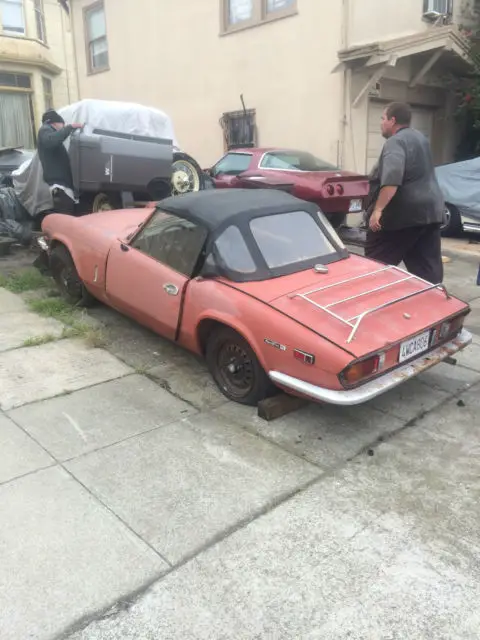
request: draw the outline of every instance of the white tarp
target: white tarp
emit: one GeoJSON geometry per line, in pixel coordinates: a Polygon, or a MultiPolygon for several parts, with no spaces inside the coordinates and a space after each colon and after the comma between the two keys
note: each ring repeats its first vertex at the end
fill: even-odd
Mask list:
{"type": "MultiPolygon", "coordinates": [[[[58,113],[62,116],[67,124],[80,123],[85,125],[85,132],[90,133],[98,129],[132,135],[161,138],[172,140],[174,150],[179,150],[171,119],[163,112],[157,109],[133,103],[87,99],[59,109],[58,113]]],[[[31,216],[35,216],[42,212],[52,208],[53,204],[49,188],[43,180],[42,168],[36,152],[32,160],[21,165],[12,175],[16,196],[31,216]]],[[[68,149],[69,143],[68,138],[64,144],[68,149]]]]}
{"type": "Polygon", "coordinates": [[[475,159],[447,165],[440,166],[436,168],[436,173],[439,184],[446,202],[454,205],[465,215],[475,219],[480,220],[480,157],[475,159]]]}

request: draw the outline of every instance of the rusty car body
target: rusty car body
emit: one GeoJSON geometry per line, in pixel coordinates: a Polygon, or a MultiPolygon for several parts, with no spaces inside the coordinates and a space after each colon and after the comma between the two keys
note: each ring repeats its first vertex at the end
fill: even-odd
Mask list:
{"type": "Polygon", "coordinates": [[[206,358],[211,373],[221,391],[231,400],[254,405],[278,388],[320,402],[347,405],[360,404],[422,372],[468,345],[472,338],[462,325],[470,307],[449,294],[444,286],[428,283],[398,268],[387,266],[349,252],[317,206],[276,190],[210,190],[167,199],[147,209],[105,212],[77,218],[54,213],[43,220],[43,245],[49,256],[52,272],[64,296],[72,302],[86,304],[97,299],[146,326],[153,331],[206,358]]]}

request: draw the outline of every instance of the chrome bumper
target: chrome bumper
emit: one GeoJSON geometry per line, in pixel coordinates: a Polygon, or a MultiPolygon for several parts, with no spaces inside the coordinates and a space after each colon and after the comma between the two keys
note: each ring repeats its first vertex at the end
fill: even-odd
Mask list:
{"type": "Polygon", "coordinates": [[[315,401],[344,406],[357,405],[368,401],[395,387],[409,379],[425,371],[461,350],[470,344],[472,340],[472,336],[467,330],[463,329],[456,338],[449,342],[420,357],[357,388],[348,390],[336,390],[323,388],[276,371],[270,371],[269,376],[272,381],[283,388],[310,398],[315,401]]]}

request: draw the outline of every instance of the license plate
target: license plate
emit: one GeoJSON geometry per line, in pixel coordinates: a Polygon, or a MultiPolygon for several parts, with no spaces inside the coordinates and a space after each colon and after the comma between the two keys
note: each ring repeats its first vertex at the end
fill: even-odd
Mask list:
{"type": "Polygon", "coordinates": [[[354,200],[350,200],[349,212],[352,213],[358,212],[362,211],[363,206],[362,208],[363,203],[361,199],[352,199],[354,200]]]}
{"type": "Polygon", "coordinates": [[[422,334],[402,343],[400,347],[399,362],[402,362],[410,359],[428,350],[430,343],[430,331],[427,331],[422,334]]]}

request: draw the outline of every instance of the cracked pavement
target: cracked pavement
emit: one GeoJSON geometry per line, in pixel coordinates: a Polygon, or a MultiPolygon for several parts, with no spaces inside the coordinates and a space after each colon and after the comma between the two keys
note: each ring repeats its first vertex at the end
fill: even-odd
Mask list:
{"type": "Polygon", "coordinates": [[[473,345],[458,357],[457,366],[441,365],[364,406],[351,408],[312,405],[269,423],[258,418],[255,410],[227,402],[213,384],[202,362],[103,306],[90,311],[93,318],[108,327],[106,349],[90,349],[79,340],[63,339],[36,346],[24,347],[28,332],[62,335],[62,326],[55,321],[32,316],[21,298],[0,289],[0,553],[0,637],[4,640],[69,638],[73,640],[273,639],[478,639],[480,586],[478,511],[480,490],[480,291],[475,285],[478,261],[455,257],[445,265],[451,292],[472,302],[473,311],[466,324],[475,336],[473,345]]]}

